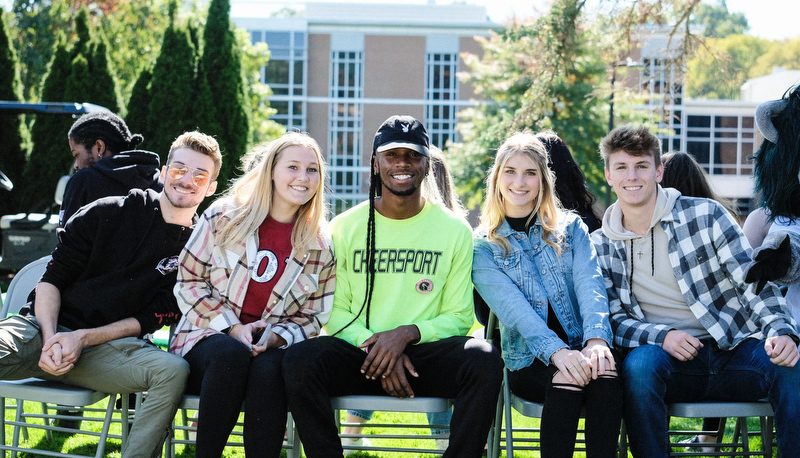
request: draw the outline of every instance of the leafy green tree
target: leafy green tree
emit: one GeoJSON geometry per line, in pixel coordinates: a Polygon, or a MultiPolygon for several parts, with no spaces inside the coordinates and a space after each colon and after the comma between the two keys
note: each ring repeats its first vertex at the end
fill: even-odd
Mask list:
{"type": "MultiPolygon", "coordinates": [[[[4,190],[0,190],[4,194],[0,200],[0,215],[16,213],[19,208],[17,203],[25,161],[29,146],[29,134],[22,115],[0,114],[0,169],[17,186],[10,194],[4,190]]],[[[15,51],[10,42],[7,22],[5,18],[4,11],[0,8],[0,100],[22,101],[22,86],[19,73],[19,67],[15,51]]]]}
{"type": "Polygon", "coordinates": [[[721,99],[738,99],[740,95],[740,88],[749,77],[751,71],[757,64],[757,59],[776,46],[771,41],[752,36],[736,34],[717,39],[711,38],[707,40],[705,46],[701,47],[693,58],[688,61],[684,88],[686,96],[694,98],[721,99]]]}
{"type": "Polygon", "coordinates": [[[222,132],[218,138],[224,157],[219,180],[221,188],[227,187],[227,182],[238,165],[239,159],[245,154],[250,136],[250,123],[246,90],[243,78],[241,58],[241,51],[237,43],[229,16],[230,0],[212,0],[209,6],[207,19],[203,37],[204,46],[203,53],[203,65],[212,93],[215,110],[222,132]]]}
{"type": "MultiPolygon", "coordinates": [[[[32,137],[35,141],[24,174],[26,187],[23,198],[26,209],[32,210],[49,204],[52,200],[59,177],[68,173],[73,160],[69,151],[67,135],[74,120],[66,116],[51,114],[37,114],[31,129],[32,137]]],[[[70,53],[63,42],[59,41],[41,91],[41,99],[52,102],[65,102],[65,89],[72,70],[70,53]]]]}
{"type": "Polygon", "coordinates": [[[789,69],[800,69],[800,35],[791,39],[776,43],[765,53],[761,56],[757,58],[755,64],[751,70],[749,75],[751,78],[771,74],[775,67],[781,67],[789,69]]]}
{"type": "Polygon", "coordinates": [[[163,33],[169,25],[168,0],[145,0],[125,1],[117,0],[111,1],[107,0],[99,5],[107,5],[96,16],[98,25],[107,39],[107,43],[113,43],[108,50],[108,56],[113,65],[123,99],[128,98],[140,74],[140,69],[144,66],[151,68],[160,53],[163,33]]]}
{"type": "MultiPolygon", "coordinates": [[[[77,20],[80,9],[87,9],[85,32],[91,27],[102,31],[108,42],[115,44],[108,47],[108,53],[123,99],[128,98],[143,62],[152,65],[160,50],[160,43],[163,31],[168,26],[167,0],[99,0],[14,0],[12,26],[15,31],[14,42],[19,54],[26,100],[38,100],[40,86],[55,47],[55,30],[65,34],[70,43],[80,41],[77,20]]],[[[89,58],[90,68],[94,65],[89,58]]]]}
{"type": "Polygon", "coordinates": [[[454,175],[459,177],[458,191],[469,209],[482,201],[486,173],[496,150],[511,132],[523,130],[539,131],[550,127],[564,139],[587,177],[589,188],[598,197],[607,191],[597,146],[607,129],[609,118],[609,98],[614,94],[616,118],[626,121],[649,122],[654,120],[619,102],[632,100],[632,94],[611,81],[614,75],[624,76],[620,63],[633,47],[634,37],[642,24],[671,24],[677,66],[696,44],[686,25],[697,3],[677,0],[635,0],[631,2],[601,1],[592,14],[585,14],[586,0],[554,0],[549,12],[539,18],[511,23],[482,41],[483,56],[463,54],[467,68],[462,77],[487,101],[460,113],[459,129],[462,141],[451,146],[449,156],[454,175]]]}
{"type": "Polygon", "coordinates": [[[593,47],[597,36],[584,31],[580,21],[582,4],[569,0],[557,0],[548,15],[527,24],[513,24],[502,29],[483,43],[483,57],[465,56],[470,69],[466,80],[491,102],[463,112],[459,126],[463,142],[452,145],[450,151],[455,175],[460,177],[459,190],[469,208],[482,201],[486,172],[494,157],[494,152],[511,132],[527,129],[535,131],[551,128],[563,137],[586,174],[595,193],[601,188],[602,166],[596,153],[597,141],[604,134],[607,117],[606,106],[594,86],[602,86],[606,77],[606,70],[597,48],[593,47]]]}
{"type": "Polygon", "coordinates": [[[18,55],[25,100],[37,100],[44,77],[48,72],[48,65],[52,60],[58,36],[54,31],[65,33],[73,29],[72,20],[74,13],[65,1],[15,0],[12,7],[13,18],[11,24],[14,31],[12,37],[18,55]]]}
{"type": "Polygon", "coordinates": [[[148,148],[160,155],[162,163],[166,163],[169,147],[177,136],[184,132],[195,128],[194,117],[192,113],[195,78],[195,51],[186,29],[173,23],[165,32],[160,54],[155,64],[151,83],[147,133],[151,137],[147,140],[148,148]]]}
{"type": "Polygon", "coordinates": [[[730,13],[725,0],[719,0],[719,3],[707,2],[700,2],[693,12],[694,22],[704,26],[704,37],[723,38],[735,34],[742,34],[749,29],[749,24],[744,13],[730,13]]]}

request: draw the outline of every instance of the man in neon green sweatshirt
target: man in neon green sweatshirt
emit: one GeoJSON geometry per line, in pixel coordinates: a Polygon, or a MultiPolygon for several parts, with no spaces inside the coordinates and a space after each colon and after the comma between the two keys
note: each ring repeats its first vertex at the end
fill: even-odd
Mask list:
{"type": "Polygon", "coordinates": [[[444,457],[480,457],[490,428],[502,377],[502,361],[497,350],[488,344],[465,336],[474,321],[471,283],[472,239],[470,228],[463,219],[446,209],[425,199],[421,187],[430,170],[428,134],[420,122],[409,116],[392,116],[381,125],[374,139],[369,200],[336,217],[330,226],[338,265],[333,310],[325,328],[329,336],[311,339],[288,349],[284,365],[288,402],[308,457],[342,457],[342,450],[329,397],[354,394],[389,395],[402,398],[420,395],[455,399],[449,446],[444,457]]]}

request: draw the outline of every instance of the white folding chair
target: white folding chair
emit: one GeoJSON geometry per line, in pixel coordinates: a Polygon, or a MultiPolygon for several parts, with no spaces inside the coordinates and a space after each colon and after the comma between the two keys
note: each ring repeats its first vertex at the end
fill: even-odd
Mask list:
{"type": "MultiPolygon", "coordinates": [[[[16,458],[17,452],[26,452],[41,455],[65,457],[80,457],[87,456],[22,447],[19,445],[20,433],[27,437],[27,428],[39,428],[45,430],[47,439],[51,440],[51,431],[77,433],[99,437],[98,447],[94,457],[99,458],[103,456],[107,437],[114,437],[126,442],[128,428],[122,427],[122,436],[110,436],[109,431],[112,420],[116,395],[67,385],[62,383],[30,378],[25,380],[0,381],[0,404],[3,410],[0,422],[0,450],[10,450],[12,458],[16,458]],[[72,419],[68,417],[49,414],[48,404],[54,404],[81,407],[87,413],[105,412],[102,417],[81,416],[83,422],[103,422],[101,432],[65,428],[54,426],[51,421],[58,418],[72,419]],[[42,414],[35,414],[24,411],[25,400],[42,404],[42,414]],[[13,425],[13,436],[11,445],[6,444],[5,425],[13,425]],[[5,416],[7,407],[16,407],[15,421],[6,421],[5,416]],[[109,403],[102,409],[88,407],[107,398],[109,403]],[[16,406],[6,406],[6,398],[16,399],[16,406]],[[28,419],[42,419],[43,425],[29,423],[28,419]]],[[[46,256],[23,267],[15,276],[9,286],[0,316],[4,317],[18,312],[27,301],[27,297],[37,284],[50,258],[46,256]]],[[[122,399],[122,412],[128,412],[128,398],[126,394],[122,399]]],[[[124,414],[121,421],[127,421],[127,414],[124,414]]]]}
{"type": "MultiPolygon", "coordinates": [[[[668,406],[669,417],[696,418],[710,418],[721,417],[723,421],[717,435],[717,442],[712,444],[702,444],[707,447],[716,447],[715,456],[753,456],[772,457],[773,435],[773,408],[767,400],[751,402],[725,402],[709,401],[685,403],[673,403],[668,406]],[[760,434],[762,441],[762,449],[751,451],[749,447],[749,437],[752,433],[748,430],[747,417],[758,417],[760,422],[760,434]],[[724,432],[724,422],[727,417],[733,417],[737,419],[732,440],[730,443],[723,442],[723,437],[719,433],[724,432]],[[730,448],[730,452],[723,451],[722,448],[730,448]]],[[[673,443],[671,456],[698,456],[697,452],[683,452],[685,444],[673,443]]],[[[670,436],[698,434],[696,431],[669,430],[670,436]]]]}
{"type": "MultiPolygon", "coordinates": [[[[336,413],[337,421],[340,417],[339,411],[346,410],[385,411],[398,412],[425,413],[444,412],[451,408],[453,401],[446,398],[426,397],[404,398],[397,398],[389,396],[369,395],[350,395],[331,398],[331,403],[336,413]]],[[[380,451],[410,453],[442,454],[444,450],[395,447],[383,447],[374,445],[368,446],[345,445],[344,449],[355,450],[380,451]]],[[[403,425],[391,424],[379,424],[371,423],[365,425],[361,424],[357,426],[369,426],[393,428],[428,428],[432,426],[443,427],[449,427],[449,425],[407,424],[403,425]]],[[[378,439],[385,438],[398,439],[403,437],[402,435],[360,434],[358,435],[340,435],[340,437],[366,437],[378,439]]],[[[414,435],[413,439],[436,439],[430,435],[414,435]]]]}

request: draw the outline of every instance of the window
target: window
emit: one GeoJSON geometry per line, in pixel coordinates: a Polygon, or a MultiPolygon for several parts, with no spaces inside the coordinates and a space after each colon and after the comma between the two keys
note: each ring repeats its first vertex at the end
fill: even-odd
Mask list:
{"type": "Polygon", "coordinates": [[[426,53],[426,70],[425,93],[426,102],[425,111],[425,120],[431,143],[441,149],[445,148],[447,141],[456,141],[456,107],[455,103],[458,97],[457,79],[458,65],[458,53],[426,53]]]}
{"type": "Polygon", "coordinates": [[[333,194],[331,205],[332,211],[337,214],[368,198],[364,184],[368,182],[369,167],[362,167],[362,155],[363,105],[360,100],[363,96],[363,53],[356,51],[331,51],[331,73],[330,96],[338,100],[329,104],[329,147],[328,156],[331,172],[331,187],[333,194]]]}
{"type": "Polygon", "coordinates": [[[744,115],[712,114],[706,115],[699,114],[687,116],[686,131],[687,135],[686,146],[687,152],[693,155],[710,175],[750,175],[753,167],[748,158],[755,152],[755,133],[753,116],[744,115]]]}
{"type": "Polygon", "coordinates": [[[307,61],[307,34],[303,31],[270,31],[252,30],[250,34],[253,43],[266,42],[271,53],[270,59],[261,69],[261,82],[268,85],[274,94],[270,98],[270,106],[278,111],[271,119],[290,129],[294,128],[304,131],[306,127],[306,109],[305,92],[307,77],[306,73],[307,61]]]}

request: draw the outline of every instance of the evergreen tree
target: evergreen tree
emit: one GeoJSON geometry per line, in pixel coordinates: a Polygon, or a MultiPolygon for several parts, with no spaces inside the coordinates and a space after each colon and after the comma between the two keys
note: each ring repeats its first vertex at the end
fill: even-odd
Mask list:
{"type": "Polygon", "coordinates": [[[96,85],[89,67],[88,59],[84,56],[80,54],[73,59],[71,69],[71,73],[67,80],[65,90],[65,100],[81,101],[86,99],[86,95],[92,92],[96,85]]]}
{"type": "Polygon", "coordinates": [[[78,38],[71,50],[71,58],[74,59],[77,55],[82,54],[85,56],[90,54],[91,38],[91,34],[89,26],[89,16],[87,8],[83,7],[78,12],[75,18],[75,33],[77,34],[78,38]]]}
{"type": "Polygon", "coordinates": [[[222,133],[222,129],[215,114],[215,110],[212,92],[206,77],[202,62],[198,62],[197,71],[194,86],[193,106],[192,111],[195,117],[194,121],[196,129],[202,132],[215,137],[219,137],[222,133]]]}
{"type": "Polygon", "coordinates": [[[149,68],[145,68],[141,72],[133,88],[127,107],[127,114],[125,118],[126,123],[132,133],[139,133],[144,136],[144,140],[140,146],[141,148],[148,149],[150,141],[150,135],[147,122],[149,109],[151,101],[150,85],[152,80],[152,72],[149,68]]]}
{"type": "MultiPolygon", "coordinates": [[[[29,135],[22,115],[0,114],[0,169],[12,182],[16,186],[11,193],[0,189],[0,215],[17,213],[20,190],[27,151],[29,147],[29,135]]],[[[8,26],[0,8],[0,100],[22,101],[22,90],[18,63],[15,51],[11,44],[8,33],[8,26]]]]}
{"type": "Polygon", "coordinates": [[[92,92],[83,99],[78,101],[88,101],[105,107],[115,113],[121,114],[122,105],[119,87],[117,80],[109,61],[108,49],[108,45],[101,31],[97,30],[97,36],[93,45],[91,54],[87,58],[89,66],[90,80],[94,88],[92,92]]]}
{"type": "MultiPolygon", "coordinates": [[[[63,175],[68,174],[73,161],[68,146],[68,132],[74,120],[67,116],[52,114],[37,114],[31,132],[34,141],[33,148],[24,173],[24,182],[27,186],[24,192],[23,203],[26,209],[31,210],[45,206],[52,201],[58,179],[63,175]]],[[[64,102],[67,80],[71,73],[71,58],[61,37],[58,41],[47,75],[44,81],[40,99],[49,102],[64,102]]]]}
{"type": "Polygon", "coordinates": [[[165,32],[160,54],[154,66],[150,92],[151,99],[148,112],[148,149],[158,153],[164,165],[171,144],[182,132],[195,129],[192,112],[195,74],[195,52],[186,29],[173,24],[165,32]]]}
{"type": "Polygon", "coordinates": [[[214,110],[221,128],[221,133],[218,138],[224,157],[219,182],[222,189],[227,187],[227,180],[232,177],[241,157],[245,154],[249,138],[249,118],[246,91],[242,74],[241,56],[229,18],[230,0],[211,0],[204,34],[203,65],[212,93],[214,110]]]}

